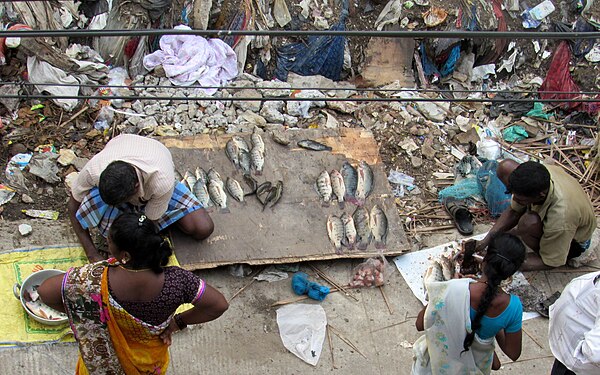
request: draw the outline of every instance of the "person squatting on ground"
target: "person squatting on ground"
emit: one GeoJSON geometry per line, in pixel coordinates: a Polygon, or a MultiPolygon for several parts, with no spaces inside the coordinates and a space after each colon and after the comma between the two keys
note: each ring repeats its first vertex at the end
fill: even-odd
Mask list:
{"type": "Polygon", "coordinates": [[[207,322],[219,318],[228,308],[228,304],[222,294],[192,273],[177,267],[166,267],[172,252],[169,241],[160,235],[155,224],[143,215],[132,213],[124,213],[116,219],[110,229],[108,240],[109,250],[113,258],[71,269],[64,275],[59,275],[48,279],[37,289],[44,304],[67,313],[72,330],[79,345],[80,354],[75,374],[101,373],[122,374],[165,374],[169,361],[168,347],[171,343],[173,333],[184,329],[187,325],[207,322]],[[193,308],[181,313],[174,313],[184,303],[193,303],[193,308]]]}
{"type": "Polygon", "coordinates": [[[519,164],[512,160],[503,160],[498,167],[497,175],[506,186],[508,192],[512,194],[511,206],[503,212],[485,238],[477,244],[477,250],[482,252],[495,234],[509,231],[519,237],[531,251],[527,256],[521,270],[528,271],[549,269],[567,264],[574,266],[580,265],[588,255],[593,255],[595,250],[591,244],[591,239],[596,227],[596,219],[591,202],[579,183],[559,166],[545,165],[532,161],[519,164]]]}
{"type": "Polygon", "coordinates": [[[565,288],[556,302],[549,308],[549,339],[550,347],[555,359],[551,375],[591,375],[600,374],[600,272],[594,272],[573,279],[565,288]]]}
{"type": "Polygon", "coordinates": [[[482,275],[480,279],[460,278],[442,282],[430,282],[426,286],[429,297],[429,302],[418,315],[416,322],[417,330],[426,332],[413,344],[414,359],[412,374],[489,374],[492,369],[496,370],[500,368],[500,362],[495,352],[494,338],[504,353],[514,361],[520,357],[522,345],[522,305],[518,296],[506,294],[500,287],[500,283],[514,274],[524,262],[526,252],[525,247],[517,237],[509,234],[499,234],[491,239],[489,247],[481,265],[482,275]]]}
{"type": "Polygon", "coordinates": [[[206,239],[213,231],[214,225],[209,215],[187,187],[179,181],[175,181],[174,166],[171,153],[162,143],[149,138],[135,135],[125,134],[116,137],[107,143],[104,149],[93,157],[80,172],[72,187],[68,208],[72,225],[90,261],[94,262],[102,259],[90,236],[89,228],[97,228],[101,235],[106,237],[112,223],[121,212],[134,211],[141,211],[151,220],[156,221],[161,231],[174,222],[185,233],[198,240],[206,239]]]}

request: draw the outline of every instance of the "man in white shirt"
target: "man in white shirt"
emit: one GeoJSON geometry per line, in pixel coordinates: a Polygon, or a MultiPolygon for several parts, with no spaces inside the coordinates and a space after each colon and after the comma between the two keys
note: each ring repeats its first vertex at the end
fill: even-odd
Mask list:
{"type": "Polygon", "coordinates": [[[551,375],[588,374],[592,375],[600,374],[600,272],[593,272],[574,279],[566,286],[559,299],[549,308],[549,339],[550,347],[555,359],[551,375]]]}

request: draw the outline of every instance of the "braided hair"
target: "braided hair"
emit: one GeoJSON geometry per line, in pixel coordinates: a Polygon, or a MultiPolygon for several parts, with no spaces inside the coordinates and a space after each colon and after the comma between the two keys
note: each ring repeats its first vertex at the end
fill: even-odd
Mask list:
{"type": "Polygon", "coordinates": [[[168,239],[160,235],[157,226],[143,214],[135,213],[123,213],[112,224],[109,232],[111,240],[119,250],[126,251],[131,255],[131,259],[127,264],[128,268],[137,269],[149,268],[158,274],[162,273],[163,269],[172,253],[172,248],[168,239]]]}
{"type": "Polygon", "coordinates": [[[501,282],[514,274],[521,266],[525,259],[526,254],[526,250],[521,240],[517,237],[508,233],[504,233],[496,236],[492,239],[483,261],[484,267],[483,272],[487,277],[487,286],[483,296],[479,303],[475,317],[472,322],[472,330],[465,338],[463,344],[463,352],[468,351],[474,340],[476,331],[481,327],[481,320],[496,296],[498,292],[498,288],[501,282]]]}

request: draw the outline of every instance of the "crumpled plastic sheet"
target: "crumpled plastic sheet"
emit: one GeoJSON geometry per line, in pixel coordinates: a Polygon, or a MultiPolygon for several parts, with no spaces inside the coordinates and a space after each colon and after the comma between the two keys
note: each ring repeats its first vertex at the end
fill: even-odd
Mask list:
{"type": "MultiPolygon", "coordinates": [[[[143,62],[145,69],[152,70],[157,66],[162,65],[166,75],[174,85],[187,86],[197,83],[202,86],[219,86],[236,77],[238,72],[236,55],[232,48],[220,39],[215,38],[208,40],[202,37],[193,35],[166,35],[160,38],[160,49],[144,57],[143,62]]],[[[203,89],[208,94],[212,96],[218,89],[203,89]]],[[[175,29],[190,30],[186,25],[175,26],[175,29]]]]}
{"type": "Polygon", "coordinates": [[[58,175],[59,170],[56,161],[59,155],[54,153],[48,152],[43,152],[45,153],[34,154],[29,163],[29,172],[32,174],[41,178],[45,181],[52,184],[56,183],[61,181],[58,175]]]}
{"type": "Polygon", "coordinates": [[[292,304],[283,307],[277,310],[277,323],[279,328],[280,336],[285,347],[291,352],[304,361],[314,366],[318,363],[321,354],[326,332],[327,320],[325,311],[320,305],[304,304],[292,304]]]}
{"type": "Polygon", "coordinates": [[[518,125],[514,125],[507,128],[502,131],[502,135],[504,139],[508,142],[518,142],[527,138],[528,138],[528,134],[526,130],[522,127],[518,125]]]}

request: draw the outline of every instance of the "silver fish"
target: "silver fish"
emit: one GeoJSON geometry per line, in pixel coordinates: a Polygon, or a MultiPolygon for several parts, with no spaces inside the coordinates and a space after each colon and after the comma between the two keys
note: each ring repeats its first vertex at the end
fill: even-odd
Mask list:
{"type": "Polygon", "coordinates": [[[192,190],[193,192],[194,184],[195,186],[197,180],[194,174],[189,171],[186,171],[183,177],[188,186],[191,192],[192,190]]]}
{"type": "Polygon", "coordinates": [[[356,193],[356,197],[358,201],[359,205],[365,204],[366,199],[370,194],[372,192],[374,183],[372,170],[368,164],[364,161],[360,161],[357,170],[358,176],[356,193]]]}
{"type": "MultiPolygon", "coordinates": [[[[221,213],[226,213],[231,212],[227,206],[227,196],[225,193],[223,186],[223,182],[221,180],[209,179],[208,186],[208,191],[211,199],[215,204],[215,205],[219,207],[221,213]]],[[[210,176],[210,170],[209,173],[210,176]]]]}
{"type": "Polygon", "coordinates": [[[353,218],[348,213],[344,212],[340,218],[344,226],[344,245],[350,249],[350,250],[354,249],[356,243],[357,235],[357,230],[356,230],[353,218]]]}
{"type": "Polygon", "coordinates": [[[386,216],[382,209],[377,205],[376,205],[371,209],[369,225],[375,242],[375,246],[377,249],[381,249],[385,248],[385,244],[387,236],[388,226],[388,221],[386,216]]]}
{"type": "Polygon", "coordinates": [[[331,242],[334,246],[337,254],[342,254],[342,247],[341,243],[344,237],[344,226],[340,218],[333,215],[330,215],[327,220],[327,230],[329,238],[331,242]]]}
{"type": "Polygon", "coordinates": [[[248,152],[250,151],[250,148],[247,142],[242,137],[238,136],[234,136],[231,138],[232,140],[238,148],[240,150],[242,150],[248,152]]]}
{"type": "Polygon", "coordinates": [[[255,147],[251,150],[250,155],[251,162],[252,166],[255,170],[255,174],[258,175],[262,175],[262,173],[265,161],[263,152],[260,151],[260,149],[255,147]]]}
{"type": "Polygon", "coordinates": [[[334,169],[330,173],[330,175],[332,190],[338,200],[338,204],[341,209],[344,209],[345,205],[344,200],[346,190],[343,177],[339,171],[334,169]]]}
{"type": "Polygon", "coordinates": [[[210,180],[220,182],[220,185],[223,186],[223,181],[219,173],[213,168],[210,168],[207,174],[208,178],[208,182],[212,181],[210,180]]]}
{"type": "Polygon", "coordinates": [[[185,179],[184,181],[183,177],[180,172],[175,169],[174,172],[174,177],[176,182],[180,182],[185,183],[185,179]]]}
{"type": "Polygon", "coordinates": [[[232,178],[228,177],[226,181],[225,187],[227,191],[232,197],[233,198],[239,202],[244,202],[244,192],[238,181],[232,178]]]}
{"type": "Polygon", "coordinates": [[[251,172],[251,161],[250,152],[244,150],[240,150],[240,166],[244,174],[250,174],[251,172]]]}
{"type": "Polygon", "coordinates": [[[297,142],[298,146],[309,150],[318,151],[331,151],[332,149],[331,147],[321,143],[309,139],[305,139],[297,142]]]}
{"type": "Polygon", "coordinates": [[[206,184],[208,181],[208,177],[206,172],[203,168],[199,167],[198,166],[195,170],[195,175],[197,182],[199,181],[206,185],[206,184]]]}
{"type": "Polygon", "coordinates": [[[239,156],[240,150],[238,146],[234,140],[233,141],[233,138],[227,141],[225,150],[228,157],[235,167],[236,169],[240,167],[240,163],[239,156]]]}
{"type": "Polygon", "coordinates": [[[345,161],[342,166],[341,171],[342,176],[344,180],[345,188],[346,189],[345,200],[354,204],[357,204],[357,201],[355,197],[358,180],[358,174],[356,170],[349,162],[345,161]]]}
{"type": "Polygon", "coordinates": [[[251,136],[252,146],[254,150],[256,148],[262,152],[264,157],[265,150],[265,147],[264,142],[260,134],[259,133],[258,127],[255,127],[251,136]]]}
{"type": "Polygon", "coordinates": [[[357,230],[357,236],[356,240],[358,249],[363,250],[367,249],[371,239],[371,234],[369,213],[367,209],[363,207],[358,207],[353,214],[353,218],[356,230],[357,230]]]}
{"type": "Polygon", "coordinates": [[[319,195],[323,201],[322,204],[324,206],[328,206],[331,199],[332,191],[331,181],[329,173],[324,169],[319,176],[316,182],[316,188],[319,195]]]}
{"type": "Polygon", "coordinates": [[[206,183],[198,179],[195,185],[194,186],[193,193],[199,201],[201,204],[204,209],[213,205],[208,191],[206,183]]]}

